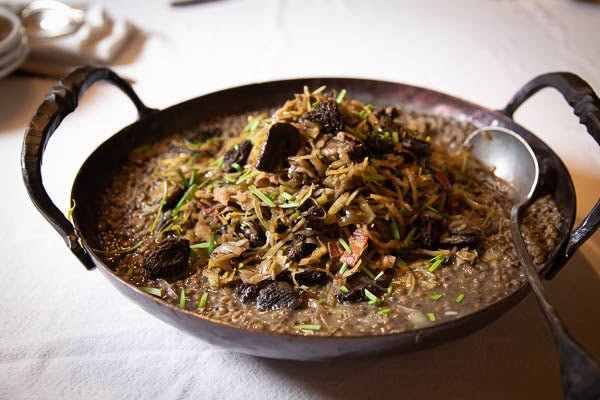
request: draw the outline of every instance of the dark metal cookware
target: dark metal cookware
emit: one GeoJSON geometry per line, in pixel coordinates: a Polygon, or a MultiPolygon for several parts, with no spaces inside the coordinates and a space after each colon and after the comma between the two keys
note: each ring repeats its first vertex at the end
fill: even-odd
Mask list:
{"type": "Polygon", "coordinates": [[[439,92],[398,83],[360,79],[338,78],[308,78],[260,83],[228,89],[198,97],[159,111],[146,107],[126,82],[109,69],[88,66],[77,69],[53,88],[35,114],[25,134],[22,156],[22,171],[25,184],[36,207],[63,238],[73,253],[89,271],[97,267],[116,288],[151,314],[174,326],[216,345],[239,352],[273,358],[304,360],[317,360],[345,356],[360,356],[385,351],[414,351],[463,336],[493,321],[524,298],[529,289],[527,285],[501,300],[479,311],[455,320],[397,334],[356,337],[318,337],[268,333],[244,329],[178,308],[119,279],[92,249],[98,246],[96,235],[97,211],[102,193],[125,162],[131,150],[175,131],[191,127],[208,118],[251,111],[279,105],[305,85],[315,88],[326,84],[329,88],[346,89],[355,97],[368,103],[384,105],[391,104],[453,118],[465,118],[478,127],[496,125],[511,129],[526,140],[535,152],[540,168],[540,179],[535,196],[551,194],[565,219],[560,234],[560,244],[539,272],[546,279],[552,278],[570,258],[574,252],[600,226],[600,200],[578,228],[573,229],[576,209],[575,192],[571,178],[564,164],[547,145],[512,119],[513,112],[526,100],[542,88],[552,87],[561,92],[589,133],[600,145],[600,100],[586,82],[571,73],[559,72],[544,74],[527,83],[502,111],[494,111],[439,92]],[[110,138],[94,151],[79,170],[72,189],[72,197],[78,205],[74,212],[72,225],[52,201],[43,186],[41,171],[42,158],[47,142],[65,117],[75,109],[81,96],[93,83],[106,80],[120,89],[134,102],[140,118],[110,138]]]}

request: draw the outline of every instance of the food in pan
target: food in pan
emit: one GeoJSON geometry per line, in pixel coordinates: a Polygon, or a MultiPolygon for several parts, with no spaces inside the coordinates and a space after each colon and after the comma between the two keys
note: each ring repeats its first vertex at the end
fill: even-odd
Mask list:
{"type": "MultiPolygon", "coordinates": [[[[135,149],[119,175],[106,190],[101,203],[98,231],[99,252],[122,279],[179,307],[222,322],[251,329],[314,335],[350,336],[393,333],[437,324],[469,314],[507,296],[525,283],[508,231],[512,191],[460,146],[467,134],[475,129],[471,124],[389,106],[377,107],[351,99],[345,90],[327,93],[324,87],[294,95],[278,109],[218,118],[135,149]]],[[[562,216],[549,196],[538,198],[524,215],[523,232],[535,263],[541,265],[557,245],[562,216]]]]}

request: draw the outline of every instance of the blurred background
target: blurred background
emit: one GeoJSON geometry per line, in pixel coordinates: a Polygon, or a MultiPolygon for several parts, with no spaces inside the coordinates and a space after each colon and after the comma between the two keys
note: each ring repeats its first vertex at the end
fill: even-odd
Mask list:
{"type": "MultiPolygon", "coordinates": [[[[19,160],[23,133],[34,111],[59,78],[80,64],[107,65],[132,83],[145,104],[159,109],[215,90],[249,83],[288,78],[326,76],[359,77],[400,82],[434,89],[492,108],[501,108],[523,84],[545,71],[575,72],[600,92],[600,6],[597,1],[547,0],[488,0],[318,1],[241,0],[167,1],[106,0],[90,2],[0,2],[0,164],[2,191],[0,210],[0,268],[2,279],[0,306],[0,398],[182,398],[201,395],[207,398],[398,398],[561,398],[557,361],[550,335],[532,297],[495,323],[467,338],[416,354],[330,364],[299,364],[262,360],[215,349],[153,319],[116,293],[97,272],[86,272],[33,207],[21,183],[19,160]]],[[[62,209],[68,209],[70,187],[81,164],[97,145],[135,119],[135,109],[121,93],[107,85],[97,85],[87,93],[76,112],[67,118],[49,144],[44,163],[45,182],[51,196],[62,209]]],[[[596,202],[600,187],[600,151],[558,93],[546,89],[523,106],[514,118],[549,144],[566,163],[577,188],[579,222],[596,202]]],[[[600,240],[597,233],[549,286],[551,296],[572,332],[596,357],[600,359],[600,315],[598,311],[600,240]]]]}

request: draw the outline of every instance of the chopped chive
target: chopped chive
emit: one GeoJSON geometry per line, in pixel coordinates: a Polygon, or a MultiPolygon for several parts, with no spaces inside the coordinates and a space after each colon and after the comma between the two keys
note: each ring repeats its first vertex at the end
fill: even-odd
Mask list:
{"type": "Polygon", "coordinates": [[[141,241],[130,247],[124,249],[114,250],[104,250],[94,249],[94,251],[101,254],[114,255],[125,254],[130,253],[138,249],[144,242],[143,238],[141,241]]]}
{"type": "Polygon", "coordinates": [[[188,186],[195,184],[196,178],[197,169],[196,171],[195,167],[192,171],[191,176],[188,183],[188,186]]]}
{"type": "Polygon", "coordinates": [[[179,307],[183,309],[185,308],[185,301],[186,303],[185,296],[185,290],[182,286],[180,293],[180,298],[179,307]]]}
{"type": "Polygon", "coordinates": [[[383,181],[387,179],[383,176],[378,174],[362,173],[361,176],[364,181],[383,181]]]}
{"type": "Polygon", "coordinates": [[[159,204],[159,205],[155,218],[151,227],[151,232],[154,232],[158,224],[162,210],[166,201],[168,189],[168,184],[166,180],[164,183],[163,195],[159,204]]]}
{"type": "Polygon", "coordinates": [[[491,217],[491,213],[488,213],[485,218],[481,225],[481,228],[484,229],[486,228],[488,224],[491,217]]]}
{"type": "Polygon", "coordinates": [[[242,262],[241,261],[238,265],[238,270],[240,270],[244,268],[244,263],[242,262]]]}
{"type": "Polygon", "coordinates": [[[237,181],[236,178],[229,176],[225,176],[224,179],[226,182],[234,184],[237,181]]]}
{"type": "Polygon", "coordinates": [[[301,330],[306,330],[317,331],[321,329],[321,325],[319,324],[302,324],[294,326],[294,329],[301,330]]]}
{"type": "Polygon", "coordinates": [[[312,103],[313,108],[314,107],[316,107],[319,103],[320,105],[320,100],[318,100],[312,103]]]}
{"type": "Polygon", "coordinates": [[[371,301],[368,303],[376,305],[377,304],[380,302],[380,299],[367,289],[365,289],[367,288],[363,289],[365,296],[371,301]]]}
{"type": "Polygon", "coordinates": [[[372,271],[367,268],[366,266],[362,265],[361,265],[360,269],[372,279],[375,280],[375,276],[372,272],[372,271]]]}
{"type": "Polygon", "coordinates": [[[342,102],[347,92],[346,89],[342,89],[339,93],[337,97],[336,96],[336,101],[339,105],[342,102]]]}
{"type": "Polygon", "coordinates": [[[208,249],[210,245],[210,243],[208,242],[201,242],[203,243],[199,243],[190,245],[190,248],[193,249],[208,249]]]}
{"type": "Polygon", "coordinates": [[[284,209],[291,208],[296,208],[300,206],[300,204],[295,202],[289,202],[291,203],[287,203],[279,205],[279,207],[284,209]]]}
{"type": "Polygon", "coordinates": [[[347,269],[348,268],[348,264],[344,262],[341,267],[339,271],[339,274],[343,274],[347,269]]]}
{"type": "Polygon", "coordinates": [[[134,270],[134,268],[133,267],[129,267],[127,272],[126,274],[127,276],[131,276],[133,274],[134,270]]]}
{"type": "Polygon", "coordinates": [[[388,314],[393,310],[389,309],[383,309],[377,312],[379,313],[377,314],[384,315],[388,314]]]}
{"type": "Polygon", "coordinates": [[[417,227],[413,227],[409,232],[405,238],[403,242],[404,247],[408,247],[411,243],[413,238],[416,233],[417,229],[417,227]]]}
{"type": "Polygon", "coordinates": [[[135,148],[134,148],[133,152],[137,154],[142,153],[149,149],[152,146],[149,144],[144,144],[139,146],[135,148]]]}
{"type": "Polygon", "coordinates": [[[150,294],[160,297],[162,296],[162,290],[158,288],[148,287],[140,287],[140,289],[150,294]]]}
{"type": "Polygon", "coordinates": [[[208,292],[204,292],[200,299],[198,307],[200,309],[205,307],[206,306],[209,294],[208,292]]]}
{"type": "Polygon", "coordinates": [[[292,201],[294,200],[294,196],[286,192],[284,192],[283,191],[282,196],[285,200],[292,201]]]}
{"type": "Polygon", "coordinates": [[[461,172],[464,174],[466,172],[468,157],[468,153],[465,152],[463,155],[462,165],[461,168],[461,172]]]}
{"type": "Polygon", "coordinates": [[[249,171],[243,174],[237,179],[236,184],[239,184],[253,177],[259,173],[258,171],[249,171]]]}
{"type": "Polygon", "coordinates": [[[383,270],[381,271],[375,276],[373,280],[377,280],[383,276],[384,275],[384,271],[383,270]]]}
{"type": "Polygon", "coordinates": [[[72,221],[72,216],[76,206],[76,203],[74,199],[72,199],[72,206],[67,212],[67,219],[70,221],[72,221]]]}
{"type": "Polygon", "coordinates": [[[396,261],[396,266],[397,268],[401,268],[407,265],[407,264],[403,259],[399,258],[398,259],[397,263],[396,261]]]}
{"type": "Polygon", "coordinates": [[[350,253],[352,252],[352,251],[350,247],[346,241],[342,238],[339,238],[338,241],[344,249],[346,251],[350,253]]]}
{"type": "Polygon", "coordinates": [[[368,116],[368,112],[364,110],[362,110],[359,114],[360,119],[362,120],[366,120],[368,116]]]}
{"type": "Polygon", "coordinates": [[[301,285],[300,287],[299,285],[299,288],[305,291],[308,291],[309,289],[309,287],[305,285],[301,285]]]}
{"type": "Polygon", "coordinates": [[[214,231],[211,231],[211,234],[208,249],[207,251],[209,256],[211,255],[215,248],[215,235],[214,231]]]}
{"type": "Polygon", "coordinates": [[[461,303],[463,300],[465,296],[465,295],[461,293],[457,296],[455,301],[457,302],[455,303],[461,303]]]}
{"type": "Polygon", "coordinates": [[[392,140],[394,144],[398,144],[399,142],[399,135],[397,131],[393,131],[392,134],[392,140]]]}
{"type": "Polygon", "coordinates": [[[436,259],[435,260],[428,269],[429,272],[433,272],[443,263],[444,259],[444,257],[440,257],[436,259]]]}
{"type": "Polygon", "coordinates": [[[392,218],[391,225],[392,235],[395,240],[400,240],[400,234],[395,219],[392,218]]]}
{"type": "Polygon", "coordinates": [[[177,173],[179,176],[182,182],[183,186],[187,188],[189,185],[188,186],[188,181],[183,172],[180,168],[177,168],[177,173]]]}
{"type": "Polygon", "coordinates": [[[216,167],[222,168],[224,165],[224,157],[222,156],[213,161],[210,165],[213,166],[218,166],[216,167]]]}
{"type": "Polygon", "coordinates": [[[437,320],[435,314],[430,312],[431,313],[427,313],[427,315],[428,319],[432,322],[436,322],[437,320]]]}
{"type": "Polygon", "coordinates": [[[390,295],[392,294],[393,290],[393,285],[390,284],[387,289],[387,294],[390,295]]]}
{"type": "Polygon", "coordinates": [[[259,118],[255,118],[252,122],[249,128],[250,131],[254,131],[258,126],[260,122],[260,120],[259,118]]]}
{"type": "Polygon", "coordinates": [[[250,185],[248,188],[254,195],[270,207],[274,208],[278,206],[266,195],[258,189],[253,185],[250,185]]]}
{"type": "Polygon", "coordinates": [[[239,164],[236,162],[235,162],[231,164],[234,169],[238,172],[240,173],[243,172],[243,167],[239,164]]]}
{"type": "Polygon", "coordinates": [[[372,104],[368,104],[364,106],[364,109],[368,111],[372,111],[374,106],[372,104]]]}
{"type": "Polygon", "coordinates": [[[433,301],[436,301],[442,298],[443,296],[443,294],[437,293],[433,293],[429,295],[428,298],[433,301]]]}
{"type": "Polygon", "coordinates": [[[325,305],[326,303],[327,302],[323,299],[319,299],[317,303],[320,305],[325,305]]]}
{"type": "Polygon", "coordinates": [[[187,190],[181,198],[175,207],[172,211],[172,215],[175,216],[179,213],[181,208],[189,199],[194,194],[197,187],[197,185],[193,183],[187,190]]]}
{"type": "Polygon", "coordinates": [[[383,135],[385,139],[388,139],[389,141],[390,137],[390,133],[389,131],[385,131],[383,135]]]}
{"type": "Polygon", "coordinates": [[[435,213],[436,213],[440,212],[435,208],[428,204],[425,204],[425,207],[431,211],[435,213]]]}
{"type": "Polygon", "coordinates": [[[340,289],[343,293],[347,293],[349,292],[348,288],[344,285],[345,286],[341,286],[340,289]]]}

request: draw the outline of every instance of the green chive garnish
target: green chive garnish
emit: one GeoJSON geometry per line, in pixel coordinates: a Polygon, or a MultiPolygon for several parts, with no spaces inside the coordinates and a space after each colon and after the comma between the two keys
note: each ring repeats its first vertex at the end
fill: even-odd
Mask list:
{"type": "Polygon", "coordinates": [[[130,247],[124,249],[114,250],[104,250],[94,249],[95,252],[102,254],[113,255],[130,253],[138,249],[144,242],[143,238],[141,241],[130,247]]]}
{"type": "Polygon", "coordinates": [[[378,174],[362,173],[361,176],[362,177],[364,181],[384,181],[386,178],[383,176],[378,174]]]}
{"type": "Polygon", "coordinates": [[[294,329],[301,330],[306,330],[317,331],[321,329],[321,325],[319,324],[302,324],[294,326],[294,329]]]}
{"type": "Polygon", "coordinates": [[[274,208],[278,206],[266,195],[258,189],[253,185],[250,185],[248,188],[254,195],[270,207],[274,208]]]}
{"type": "Polygon", "coordinates": [[[230,165],[236,170],[236,171],[241,173],[242,171],[243,173],[243,167],[239,164],[235,162],[230,165]]]}
{"type": "Polygon", "coordinates": [[[76,203],[74,199],[72,199],[72,206],[67,212],[67,219],[70,221],[72,221],[72,215],[75,209],[76,205],[76,203]]]}
{"type": "Polygon", "coordinates": [[[441,255],[439,255],[430,260],[434,262],[432,264],[428,269],[429,272],[433,272],[443,263],[444,259],[445,258],[441,255]]]}
{"type": "Polygon", "coordinates": [[[428,204],[425,204],[425,207],[431,211],[435,213],[436,213],[440,212],[435,208],[428,204]]]}
{"type": "Polygon", "coordinates": [[[350,253],[352,252],[352,251],[350,247],[346,241],[342,238],[339,238],[338,241],[344,249],[346,251],[350,253]]]}
{"type": "Polygon", "coordinates": [[[442,298],[443,296],[443,294],[437,293],[433,293],[428,296],[430,300],[435,301],[436,301],[442,298]]]}
{"type": "Polygon", "coordinates": [[[455,303],[461,303],[463,300],[465,296],[465,295],[461,293],[461,294],[458,295],[455,301],[457,302],[455,303]]]}
{"type": "Polygon", "coordinates": [[[279,205],[279,207],[284,209],[291,208],[296,208],[300,206],[300,204],[295,202],[292,202],[288,203],[279,205]]]}
{"type": "Polygon", "coordinates": [[[368,112],[364,110],[362,110],[359,114],[360,119],[362,120],[366,120],[368,115],[368,112]]]}
{"type": "Polygon", "coordinates": [[[192,197],[195,192],[197,185],[193,183],[187,190],[172,211],[172,215],[175,216],[179,213],[182,206],[188,201],[190,197],[192,197]]]}
{"type": "Polygon", "coordinates": [[[343,293],[348,293],[349,291],[347,287],[345,286],[341,286],[340,289],[343,293]]]}
{"type": "Polygon", "coordinates": [[[224,179],[226,182],[231,183],[236,183],[236,178],[229,176],[225,176],[224,179]]]}
{"type": "Polygon", "coordinates": [[[400,240],[400,234],[395,219],[392,218],[391,225],[390,225],[392,233],[394,240],[400,240]]]}
{"type": "Polygon", "coordinates": [[[407,265],[407,264],[403,259],[399,258],[398,259],[397,263],[396,261],[396,266],[397,268],[401,268],[407,265]]]}
{"type": "Polygon", "coordinates": [[[392,294],[393,290],[393,285],[390,284],[387,289],[387,294],[390,295],[392,294]]]}
{"type": "Polygon", "coordinates": [[[377,312],[379,313],[377,314],[384,315],[388,314],[393,310],[389,309],[383,309],[377,312]]]}
{"type": "Polygon", "coordinates": [[[140,289],[150,294],[160,297],[162,296],[162,292],[161,289],[150,287],[140,287],[140,289]]]}
{"type": "Polygon", "coordinates": [[[347,269],[348,268],[348,264],[347,263],[343,263],[339,271],[339,273],[340,275],[344,273],[347,269]]]}
{"type": "Polygon", "coordinates": [[[253,177],[259,173],[258,171],[248,171],[240,176],[235,183],[238,184],[239,184],[253,177]]]}
{"type": "Polygon", "coordinates": [[[195,184],[196,178],[197,169],[193,169],[188,183],[188,186],[195,184]]]}
{"type": "Polygon", "coordinates": [[[244,263],[242,262],[241,261],[238,265],[238,270],[240,270],[244,268],[244,263]]]}
{"type": "Polygon", "coordinates": [[[151,227],[151,232],[154,232],[158,224],[162,210],[166,201],[168,189],[168,184],[166,180],[164,183],[163,195],[158,208],[155,218],[151,227]]]}
{"type": "Polygon", "coordinates": [[[184,187],[188,187],[188,181],[183,172],[180,168],[177,168],[177,173],[179,176],[181,180],[184,187]]]}
{"type": "Polygon", "coordinates": [[[323,299],[319,299],[317,303],[320,305],[325,305],[326,303],[327,302],[323,299]]]}
{"type": "Polygon", "coordinates": [[[399,135],[397,131],[393,131],[392,134],[392,140],[394,144],[398,144],[399,142],[399,135]]]}
{"type": "Polygon", "coordinates": [[[203,243],[199,243],[191,245],[190,246],[191,249],[208,249],[210,245],[210,243],[208,242],[201,242],[203,243]]]}
{"type": "Polygon", "coordinates": [[[205,307],[207,303],[209,293],[208,292],[204,292],[200,299],[198,307],[200,309],[205,307]]]}
{"type": "Polygon", "coordinates": [[[365,296],[370,300],[369,303],[375,305],[379,303],[380,301],[380,299],[367,289],[363,289],[365,296]]]}
{"type": "Polygon", "coordinates": [[[436,322],[436,317],[434,313],[427,313],[427,315],[428,319],[432,322],[436,322]]]}
{"type": "Polygon", "coordinates": [[[250,125],[249,128],[250,131],[254,131],[258,126],[260,122],[260,119],[256,118],[255,118],[250,125]]]}
{"type": "Polygon", "coordinates": [[[376,280],[375,276],[370,269],[363,265],[360,266],[362,267],[360,267],[363,272],[368,275],[371,279],[376,280]]]}
{"type": "Polygon", "coordinates": [[[208,249],[207,251],[209,256],[211,255],[215,248],[215,235],[214,231],[211,231],[211,234],[208,249]]]}
{"type": "Polygon", "coordinates": [[[339,93],[337,97],[336,96],[336,101],[339,105],[342,102],[347,92],[346,89],[342,89],[339,93]]]}
{"type": "Polygon", "coordinates": [[[286,192],[283,192],[282,194],[282,198],[283,196],[285,200],[292,201],[294,200],[294,196],[286,192]]]}
{"type": "Polygon", "coordinates": [[[179,307],[183,309],[185,308],[185,290],[182,286],[180,293],[180,298],[179,307]]]}
{"type": "Polygon", "coordinates": [[[384,275],[384,271],[383,270],[379,272],[374,278],[374,280],[378,280],[380,278],[384,275]]]}
{"type": "Polygon", "coordinates": [[[466,172],[468,157],[468,153],[465,152],[463,155],[462,165],[461,168],[461,172],[464,174],[466,172]]]}
{"type": "Polygon", "coordinates": [[[405,238],[403,242],[404,247],[408,247],[412,241],[413,238],[416,233],[417,229],[417,227],[413,227],[409,232],[405,238]]]}
{"type": "Polygon", "coordinates": [[[134,270],[134,268],[133,267],[129,267],[127,272],[126,274],[127,276],[131,276],[133,274],[134,270]]]}

